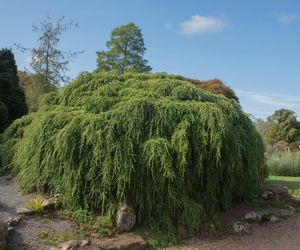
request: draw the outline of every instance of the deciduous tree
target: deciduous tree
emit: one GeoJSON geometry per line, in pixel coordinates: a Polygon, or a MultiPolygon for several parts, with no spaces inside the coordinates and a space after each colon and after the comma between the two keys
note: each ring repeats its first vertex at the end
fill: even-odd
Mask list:
{"type": "Polygon", "coordinates": [[[269,130],[267,133],[267,137],[268,139],[274,141],[272,142],[284,141],[290,143],[300,141],[300,123],[297,119],[294,111],[286,109],[282,109],[275,111],[268,119],[271,125],[269,130]]]}
{"type": "Polygon", "coordinates": [[[39,74],[31,74],[30,72],[22,71],[18,71],[18,75],[20,80],[20,84],[24,91],[25,92],[26,100],[28,107],[29,112],[34,112],[38,110],[39,104],[40,101],[43,95],[52,91],[54,91],[58,88],[55,85],[47,83],[43,75],[39,74]]]}
{"type": "Polygon", "coordinates": [[[83,51],[74,52],[68,51],[63,51],[59,49],[59,43],[61,39],[62,34],[67,31],[74,27],[77,27],[77,24],[72,21],[70,22],[65,22],[65,17],[58,17],[55,24],[49,16],[38,26],[33,24],[33,32],[39,34],[38,43],[39,43],[38,47],[29,49],[18,45],[16,46],[23,51],[29,51],[31,55],[30,65],[33,69],[35,74],[42,75],[47,83],[53,85],[60,86],[60,84],[65,83],[70,80],[69,76],[66,74],[69,70],[69,64],[71,59],[76,57],[79,54],[83,53],[83,51]]]}

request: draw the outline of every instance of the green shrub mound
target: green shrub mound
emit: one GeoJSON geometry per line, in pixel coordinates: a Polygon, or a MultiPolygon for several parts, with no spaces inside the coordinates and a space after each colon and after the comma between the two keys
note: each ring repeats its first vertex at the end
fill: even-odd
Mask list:
{"type": "Polygon", "coordinates": [[[247,115],[243,113],[237,102],[210,93],[194,86],[182,77],[163,74],[130,74],[118,75],[111,73],[80,74],[81,75],[69,85],[55,93],[48,94],[43,100],[38,112],[27,115],[16,121],[6,130],[2,137],[1,156],[2,166],[19,176],[22,189],[27,192],[34,190],[52,191],[61,195],[65,207],[100,211],[104,214],[114,214],[118,203],[125,200],[133,205],[137,214],[138,223],[176,233],[177,228],[185,228],[189,233],[197,230],[204,217],[223,209],[227,209],[233,201],[250,198],[257,188],[264,158],[262,141],[247,115]]]}

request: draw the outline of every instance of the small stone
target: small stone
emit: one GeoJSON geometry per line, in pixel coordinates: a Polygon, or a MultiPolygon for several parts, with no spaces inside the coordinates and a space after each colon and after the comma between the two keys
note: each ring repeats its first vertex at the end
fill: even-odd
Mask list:
{"type": "Polygon", "coordinates": [[[117,214],[116,221],[117,227],[120,232],[127,232],[131,230],[134,226],[136,221],[136,215],[134,209],[130,206],[126,204],[121,204],[118,209],[117,214]]]}
{"type": "Polygon", "coordinates": [[[250,222],[255,222],[257,219],[257,214],[256,213],[252,211],[252,212],[247,213],[245,216],[245,221],[250,222]]]}
{"type": "Polygon", "coordinates": [[[233,228],[236,233],[240,233],[251,234],[251,228],[250,224],[249,224],[246,222],[236,222],[233,224],[233,228]]]}
{"type": "Polygon", "coordinates": [[[84,240],[79,241],[79,245],[82,247],[90,245],[90,240],[88,239],[84,240]]]}
{"type": "Polygon", "coordinates": [[[14,232],[14,227],[10,227],[12,226],[8,227],[8,234],[12,233],[13,230],[14,232]]]}
{"type": "Polygon", "coordinates": [[[79,245],[79,242],[76,240],[69,240],[71,241],[67,241],[62,243],[58,246],[58,249],[63,250],[74,250],[78,249],[79,245]]]}
{"type": "Polygon", "coordinates": [[[279,219],[275,216],[271,216],[270,221],[272,223],[278,223],[279,221],[279,219]]]}
{"type": "Polygon", "coordinates": [[[18,215],[22,215],[26,216],[34,214],[36,212],[32,209],[28,208],[24,208],[20,207],[22,208],[17,208],[17,213],[18,215]]]}
{"type": "Polygon", "coordinates": [[[14,216],[16,217],[11,217],[7,219],[4,220],[4,221],[8,226],[8,227],[12,226],[16,226],[21,220],[21,217],[19,216],[14,216]]]}

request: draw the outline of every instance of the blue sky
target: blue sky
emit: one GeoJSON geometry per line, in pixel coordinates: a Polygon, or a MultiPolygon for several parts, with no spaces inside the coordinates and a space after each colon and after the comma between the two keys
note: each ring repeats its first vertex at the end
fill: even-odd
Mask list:
{"type": "Polygon", "coordinates": [[[154,72],[164,71],[204,80],[214,78],[219,78],[234,89],[240,98],[243,109],[256,117],[265,118],[278,108],[288,108],[294,110],[300,117],[300,1],[296,0],[153,0],[106,0],[68,0],[0,0],[0,47],[13,47],[17,63],[19,69],[28,68],[28,56],[17,51],[14,47],[13,43],[19,43],[26,47],[33,47],[37,45],[36,41],[37,37],[31,30],[32,24],[38,24],[48,15],[54,18],[61,16],[80,22],[78,28],[67,33],[62,37],[61,49],[85,50],[84,54],[80,56],[70,65],[71,69],[70,76],[75,77],[80,71],[93,71],[96,66],[96,51],[105,49],[105,43],[109,39],[111,30],[118,26],[133,21],[142,29],[147,49],[146,56],[154,72]]]}

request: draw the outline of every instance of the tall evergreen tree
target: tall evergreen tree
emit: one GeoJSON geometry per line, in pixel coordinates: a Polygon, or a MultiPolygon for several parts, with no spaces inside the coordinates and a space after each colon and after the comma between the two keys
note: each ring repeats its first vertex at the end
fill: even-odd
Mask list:
{"type": "Polygon", "coordinates": [[[129,23],[126,25],[120,26],[113,30],[111,34],[111,39],[107,43],[108,51],[101,51],[97,52],[98,57],[97,64],[97,71],[107,71],[112,70],[116,71],[121,74],[126,71],[143,72],[151,72],[151,67],[147,65],[148,61],[143,58],[146,49],[144,45],[144,41],[142,33],[140,28],[133,23],[129,23]]]}
{"type": "Polygon", "coordinates": [[[7,110],[6,106],[0,99],[0,132],[1,134],[8,125],[9,124],[7,110]]]}
{"type": "Polygon", "coordinates": [[[1,118],[0,123],[0,132],[2,132],[9,123],[27,113],[28,108],[25,100],[25,96],[23,91],[19,84],[19,79],[17,73],[17,68],[14,57],[13,52],[9,49],[2,49],[0,52],[0,114],[1,118]]]}

